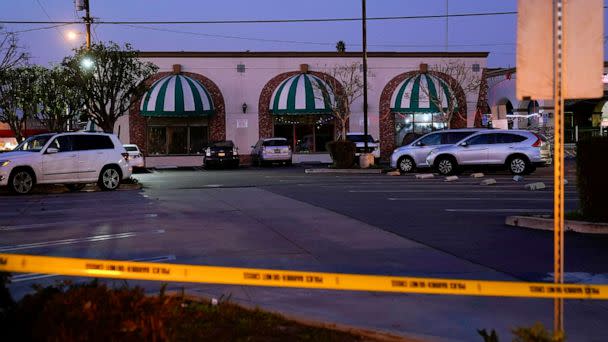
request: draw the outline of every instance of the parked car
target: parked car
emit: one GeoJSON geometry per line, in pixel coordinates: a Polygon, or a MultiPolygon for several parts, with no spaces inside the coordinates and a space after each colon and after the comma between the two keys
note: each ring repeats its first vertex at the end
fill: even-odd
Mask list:
{"type": "Polygon", "coordinates": [[[239,159],[238,150],[232,141],[220,141],[211,144],[204,148],[204,154],[203,163],[204,167],[221,166],[226,166],[236,168],[239,166],[239,159]]]}
{"type": "Polygon", "coordinates": [[[471,135],[480,130],[478,129],[448,129],[446,130],[436,131],[428,133],[414,140],[410,143],[394,150],[391,156],[390,164],[392,168],[398,168],[403,173],[413,172],[417,169],[422,169],[431,167],[426,163],[426,158],[431,150],[438,147],[454,144],[471,135]]]}
{"type": "Polygon", "coordinates": [[[351,132],[346,134],[346,140],[350,141],[355,143],[356,147],[356,151],[355,156],[360,156],[360,154],[364,152],[365,147],[365,143],[366,139],[368,143],[368,149],[374,156],[376,160],[380,158],[380,153],[379,142],[378,140],[374,140],[372,136],[368,134],[366,138],[364,133],[355,132],[351,132]]]}
{"type": "Polygon", "coordinates": [[[117,189],[121,181],[131,176],[132,168],[127,161],[128,155],[125,149],[115,135],[102,133],[61,133],[43,134],[30,137],[17,146],[13,151],[2,154],[0,158],[0,186],[7,186],[13,193],[26,194],[30,192],[36,184],[65,184],[71,190],[79,190],[87,183],[97,183],[102,190],[112,190],[117,189]]]}
{"type": "Polygon", "coordinates": [[[488,130],[478,132],[453,145],[441,147],[431,150],[426,159],[428,165],[432,165],[440,173],[444,175],[454,174],[460,167],[483,166],[499,166],[508,169],[512,174],[519,175],[533,172],[537,166],[544,166],[552,163],[550,144],[544,136],[523,130],[488,130]]]}
{"type": "Polygon", "coordinates": [[[145,166],[145,159],[138,146],[134,144],[124,144],[123,146],[128,154],[128,159],[129,165],[130,165],[134,168],[144,168],[145,166]]]}
{"type": "Polygon", "coordinates": [[[279,162],[288,165],[292,165],[292,150],[286,138],[276,138],[269,138],[261,139],[252,147],[251,158],[254,165],[262,166],[270,163],[279,162]]]}

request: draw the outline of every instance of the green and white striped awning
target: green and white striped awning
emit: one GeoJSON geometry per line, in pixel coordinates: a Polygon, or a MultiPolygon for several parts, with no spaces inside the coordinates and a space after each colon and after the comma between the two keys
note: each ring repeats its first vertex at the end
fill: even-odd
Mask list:
{"type": "Polygon", "coordinates": [[[147,91],[142,99],[140,109],[141,115],[145,116],[162,117],[181,117],[208,116],[214,114],[214,106],[210,94],[200,82],[190,77],[182,75],[171,75],[160,79],[152,84],[151,88],[147,91]]]}
{"type": "Polygon", "coordinates": [[[438,103],[440,100],[442,108],[446,109],[451,98],[452,92],[446,83],[442,80],[435,76],[427,74],[419,74],[406,79],[397,86],[395,91],[392,96],[390,103],[392,112],[401,113],[435,113],[439,112],[438,103]]]}
{"type": "Polygon", "coordinates": [[[320,78],[310,74],[302,73],[291,77],[283,81],[275,90],[270,99],[270,113],[275,115],[330,114],[335,98],[332,88],[324,81],[320,78]],[[326,93],[327,96],[322,95],[326,93]]]}

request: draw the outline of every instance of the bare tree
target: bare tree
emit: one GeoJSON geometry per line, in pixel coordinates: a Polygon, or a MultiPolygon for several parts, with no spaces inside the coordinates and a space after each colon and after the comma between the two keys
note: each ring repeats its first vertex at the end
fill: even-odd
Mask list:
{"type": "Polygon", "coordinates": [[[317,84],[313,84],[315,88],[316,97],[324,100],[331,108],[332,115],[336,120],[340,134],[336,140],[344,140],[346,136],[348,121],[351,115],[351,105],[363,95],[363,75],[360,69],[360,63],[353,63],[334,67],[326,72],[331,77],[324,80],[330,88],[317,84]]]}
{"type": "Polygon", "coordinates": [[[63,64],[69,72],[70,76],[83,91],[86,106],[92,120],[106,132],[112,132],[117,119],[127,111],[133,98],[140,96],[145,92],[146,87],[143,81],[155,73],[158,69],[153,63],[141,61],[137,56],[137,51],[133,50],[128,43],[122,48],[116,43],[110,42],[106,44],[102,43],[93,44],[90,50],[83,48],[77,49],[75,55],[65,58],[63,64]]]}
{"type": "Polygon", "coordinates": [[[441,118],[449,129],[453,119],[457,115],[459,119],[466,121],[466,112],[463,116],[460,110],[465,103],[459,103],[458,92],[460,87],[464,93],[466,102],[466,95],[470,93],[478,92],[482,81],[480,75],[473,73],[472,68],[463,62],[455,61],[451,61],[444,64],[436,65],[430,68],[429,72],[431,75],[436,74],[442,74],[450,76],[450,80],[443,80],[437,84],[432,84],[435,91],[431,91],[431,86],[420,86],[419,88],[422,93],[437,109],[442,114],[441,118]],[[444,85],[448,88],[446,92],[442,89],[444,85]]]}
{"type": "Polygon", "coordinates": [[[0,78],[2,72],[9,69],[19,66],[26,62],[28,58],[28,54],[21,49],[18,45],[18,38],[16,34],[11,32],[4,31],[2,27],[0,27],[0,78]]]}

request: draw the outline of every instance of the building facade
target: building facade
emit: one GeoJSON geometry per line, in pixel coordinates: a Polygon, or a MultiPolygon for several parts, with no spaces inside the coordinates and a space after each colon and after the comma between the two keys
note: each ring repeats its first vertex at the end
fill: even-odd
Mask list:
{"type": "MultiPolygon", "coordinates": [[[[115,130],[123,142],[138,144],[146,155],[148,166],[174,166],[201,165],[202,146],[212,141],[233,140],[243,160],[247,164],[251,147],[261,138],[277,136],[288,138],[294,152],[294,161],[330,161],[324,145],[337,137],[336,123],[331,114],[331,102],[345,90],[331,75],[334,68],[361,63],[361,53],[315,52],[140,52],[140,58],[159,66],[159,72],[146,81],[149,90],[140,98],[134,99],[130,111],[117,122],[115,130]]],[[[481,104],[486,104],[485,92],[479,90],[465,94],[461,85],[448,75],[434,71],[433,67],[453,62],[461,63],[480,81],[484,73],[488,54],[483,52],[415,53],[382,52],[370,52],[368,56],[368,129],[373,138],[379,140],[383,157],[388,157],[394,148],[408,141],[409,137],[445,127],[439,116],[438,104],[428,99],[439,94],[444,99],[455,98],[458,115],[452,119],[452,127],[473,126],[481,104]]],[[[360,97],[349,107],[352,113],[348,123],[349,132],[363,132],[363,101],[360,97]]],[[[447,100],[440,105],[448,106],[447,100]]]]}
{"type": "MultiPolygon", "coordinates": [[[[494,127],[509,128],[515,128],[545,131],[548,135],[552,135],[554,109],[552,100],[517,100],[516,95],[516,83],[517,73],[515,68],[502,68],[487,71],[488,96],[488,106],[491,110],[491,120],[494,127]]],[[[608,63],[605,63],[603,79],[604,87],[604,97],[596,99],[565,100],[564,120],[565,126],[565,143],[575,143],[579,140],[589,136],[608,135],[608,63]]]]}

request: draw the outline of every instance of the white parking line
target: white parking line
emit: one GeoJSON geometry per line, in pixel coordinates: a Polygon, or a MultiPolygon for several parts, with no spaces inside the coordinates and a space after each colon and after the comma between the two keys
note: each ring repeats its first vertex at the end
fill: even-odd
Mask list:
{"type": "Polygon", "coordinates": [[[50,227],[57,226],[65,227],[67,225],[73,225],[84,224],[88,225],[106,223],[123,223],[135,221],[139,221],[143,219],[155,218],[159,215],[155,214],[144,214],[143,218],[139,216],[132,216],[111,218],[91,219],[68,220],[53,222],[37,223],[16,225],[2,226],[0,224],[0,231],[9,231],[31,229],[50,227]]]}
{"type": "MultiPolygon", "coordinates": [[[[51,274],[27,273],[15,275],[11,277],[11,282],[15,283],[41,279],[58,276],[60,275],[51,274]]],[[[130,259],[127,261],[148,262],[161,262],[172,261],[176,259],[175,255],[168,255],[164,256],[154,257],[134,259],[130,259]]]]}
{"type": "MultiPolygon", "coordinates": [[[[425,188],[417,189],[392,189],[370,190],[349,190],[348,193],[483,193],[494,194],[498,193],[501,194],[505,193],[538,194],[553,194],[552,190],[545,190],[531,191],[523,189],[523,187],[518,190],[507,190],[499,188],[493,186],[484,189],[484,190],[456,189],[440,189],[438,190],[425,188]]],[[[565,191],[566,194],[577,194],[577,191],[565,191]]]]}
{"type": "Polygon", "coordinates": [[[552,209],[534,209],[530,208],[514,209],[505,209],[502,208],[498,209],[445,209],[445,211],[450,212],[509,212],[530,213],[532,212],[537,213],[550,213],[554,210],[552,209]]]}
{"type": "Polygon", "coordinates": [[[66,239],[34,243],[13,245],[0,246],[0,252],[4,252],[20,250],[54,246],[75,244],[80,243],[94,242],[135,237],[133,236],[148,234],[160,234],[165,233],[166,230],[160,229],[155,231],[143,232],[128,232],[116,234],[107,234],[91,236],[83,238],[66,239]]]}
{"type": "MultiPolygon", "coordinates": [[[[481,200],[486,201],[519,201],[523,202],[528,201],[541,201],[552,202],[553,198],[499,198],[492,198],[470,197],[456,197],[448,198],[444,197],[424,198],[415,197],[411,198],[395,198],[389,197],[388,200],[393,201],[442,201],[446,200],[455,201],[477,201],[481,200]]],[[[565,199],[565,201],[577,201],[577,199],[565,199]]]]}

